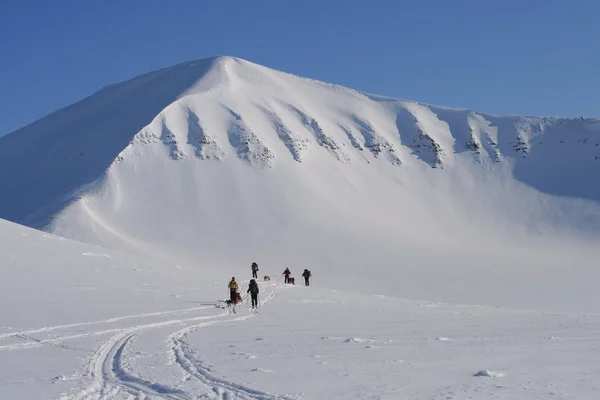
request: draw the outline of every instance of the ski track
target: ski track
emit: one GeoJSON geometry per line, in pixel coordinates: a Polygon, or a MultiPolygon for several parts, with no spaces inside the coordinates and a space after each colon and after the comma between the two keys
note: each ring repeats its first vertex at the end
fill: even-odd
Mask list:
{"type": "MultiPolygon", "coordinates": [[[[30,340],[29,346],[47,345],[72,350],[88,351],[58,344],[62,341],[78,337],[105,334],[117,332],[94,352],[83,375],[92,381],[89,386],[75,394],[62,394],[58,400],[108,400],[125,394],[136,399],[142,399],[147,397],[177,400],[198,398],[198,396],[187,393],[182,389],[147,380],[134,374],[127,366],[126,347],[140,334],[147,330],[204,321],[186,327],[168,336],[170,359],[188,375],[203,385],[209,398],[249,400],[292,400],[293,398],[270,394],[227,381],[211,374],[184,339],[190,333],[211,325],[229,322],[239,322],[253,317],[258,314],[253,310],[246,315],[229,319],[221,319],[231,315],[231,310],[219,314],[151,323],[120,329],[114,329],[67,336],[49,340],[40,340],[29,337],[22,333],[13,333],[4,337],[16,337],[30,340]]],[[[261,293],[270,287],[274,288],[265,299],[259,302],[259,308],[273,300],[286,285],[273,283],[262,286],[261,293]]],[[[143,316],[174,314],[189,312],[194,309],[183,310],[115,318],[110,320],[115,321],[143,316]]],[[[67,326],[58,326],[33,330],[28,332],[43,332],[63,328],[67,326]]],[[[69,325],[74,326],[90,325],[109,321],[109,320],[69,325]]],[[[240,294],[245,291],[248,284],[245,280],[240,286],[240,294]]],[[[194,310],[199,310],[214,307],[199,307],[194,310]]]]}
{"type": "MultiPolygon", "coordinates": [[[[214,306],[204,306],[185,309],[135,315],[119,317],[102,320],[64,325],[60,325],[4,334],[0,336],[0,340],[15,338],[28,341],[27,343],[12,344],[0,346],[0,351],[28,349],[45,346],[49,346],[60,347],[56,345],[62,341],[94,336],[98,336],[122,332],[124,328],[116,328],[61,336],[56,338],[42,340],[31,337],[32,334],[49,332],[51,331],[78,327],[95,325],[112,323],[130,319],[141,318],[145,318],[153,316],[163,316],[184,314],[196,311],[215,308],[214,306]]],[[[188,321],[192,321],[196,319],[192,318],[184,320],[188,321]]]]}
{"type": "MultiPolygon", "coordinates": [[[[169,340],[172,350],[174,360],[186,373],[195,378],[204,385],[207,392],[217,396],[216,399],[231,400],[292,400],[295,398],[273,394],[249,388],[223,379],[213,375],[203,362],[198,359],[195,353],[185,339],[187,335],[203,327],[219,322],[236,322],[248,319],[257,314],[252,312],[248,315],[229,320],[223,321],[214,321],[185,328],[170,335],[169,340]]],[[[272,284],[267,286],[275,286],[271,293],[263,300],[259,302],[259,308],[273,300],[285,286],[272,284]]]]}
{"type": "Polygon", "coordinates": [[[202,307],[196,307],[184,309],[149,313],[118,317],[102,320],[93,321],[46,327],[0,334],[0,340],[23,335],[29,335],[39,333],[43,333],[56,330],[87,326],[108,323],[112,323],[130,319],[150,317],[157,316],[161,316],[181,314],[198,311],[204,309],[213,308],[213,306],[204,306],[202,307]]]}

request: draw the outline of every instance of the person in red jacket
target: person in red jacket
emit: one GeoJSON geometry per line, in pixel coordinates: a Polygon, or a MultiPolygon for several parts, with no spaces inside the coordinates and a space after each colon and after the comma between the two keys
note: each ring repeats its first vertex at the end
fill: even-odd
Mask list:
{"type": "Polygon", "coordinates": [[[289,283],[289,276],[291,275],[291,271],[286,266],[285,272],[284,270],[283,274],[285,278],[284,281],[286,284],[289,283]]]}

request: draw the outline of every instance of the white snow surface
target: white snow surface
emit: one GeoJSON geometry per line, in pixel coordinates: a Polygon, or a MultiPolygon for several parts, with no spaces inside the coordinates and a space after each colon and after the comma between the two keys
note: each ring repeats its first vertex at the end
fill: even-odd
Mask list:
{"type": "MultiPolygon", "coordinates": [[[[187,264],[177,265],[161,259],[140,257],[57,237],[7,222],[0,222],[0,305],[0,399],[48,399],[65,400],[94,399],[424,399],[597,399],[600,392],[598,355],[600,348],[600,314],[547,312],[410,300],[390,296],[361,294],[324,288],[316,277],[311,286],[283,284],[277,277],[280,268],[260,265],[261,273],[273,276],[271,282],[260,281],[259,312],[250,311],[247,302],[236,307],[236,314],[218,306],[225,295],[228,275],[198,270],[202,265],[187,264]]],[[[244,289],[248,273],[237,276],[244,289]]]]}
{"type": "Polygon", "coordinates": [[[600,230],[600,120],[492,115],[377,96],[280,72],[236,58],[218,57],[180,64],[107,87],[0,140],[0,268],[5,269],[0,285],[0,399],[324,399],[548,399],[598,399],[600,300],[598,263],[600,230]],[[247,283],[252,260],[260,264],[261,303],[258,315],[239,305],[236,315],[218,307],[232,274],[247,283]],[[314,282],[308,288],[300,284],[302,268],[312,269],[314,282]],[[282,285],[281,274],[288,265],[298,285],[282,285]]]}

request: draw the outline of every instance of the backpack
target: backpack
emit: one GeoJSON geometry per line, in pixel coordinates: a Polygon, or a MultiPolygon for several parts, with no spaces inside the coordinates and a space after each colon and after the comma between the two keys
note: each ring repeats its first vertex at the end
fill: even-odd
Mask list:
{"type": "Polygon", "coordinates": [[[249,289],[250,293],[255,294],[259,292],[259,288],[258,285],[255,280],[251,280],[249,285],[249,289]]]}

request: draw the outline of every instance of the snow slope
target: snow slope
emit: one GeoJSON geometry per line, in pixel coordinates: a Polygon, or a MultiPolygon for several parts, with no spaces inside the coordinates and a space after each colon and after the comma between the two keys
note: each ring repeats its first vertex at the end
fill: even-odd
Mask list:
{"type": "Polygon", "coordinates": [[[0,166],[12,174],[3,174],[1,183],[9,189],[0,204],[3,218],[41,226],[75,197],[78,190],[102,177],[108,168],[121,161],[139,157],[142,151],[149,150],[156,157],[231,162],[236,159],[261,168],[303,163],[310,166],[327,156],[338,161],[337,167],[395,165],[397,171],[416,170],[426,175],[420,179],[440,175],[427,167],[446,168],[464,175],[466,170],[473,174],[507,169],[510,176],[544,193],[597,201],[600,197],[598,186],[586,184],[596,177],[600,156],[600,120],[526,117],[498,117],[467,110],[450,109],[365,94],[346,88],[294,76],[231,57],[216,58],[189,62],[146,74],[128,81],[111,85],[76,104],[56,112],[0,140],[0,166]]]}
{"type": "Polygon", "coordinates": [[[431,300],[554,309],[597,310],[597,293],[591,284],[597,277],[596,261],[600,255],[595,243],[600,233],[600,190],[598,184],[600,120],[493,116],[466,110],[456,110],[365,94],[350,89],[290,75],[235,58],[221,57],[182,64],[107,87],[86,99],[0,140],[0,185],[7,189],[0,198],[0,216],[69,238],[142,255],[170,257],[177,262],[202,263],[201,271],[222,271],[243,268],[253,261],[297,269],[310,266],[327,287],[431,300]]]}
{"type": "MultiPolygon", "coordinates": [[[[542,312],[408,300],[385,296],[336,291],[319,286],[283,285],[279,279],[261,283],[260,306],[258,313],[251,312],[246,304],[236,307],[236,315],[216,306],[224,294],[228,276],[198,273],[198,265],[176,265],[161,259],[139,257],[57,237],[0,220],[0,322],[0,399],[98,400],[103,399],[366,399],[467,399],[596,399],[600,391],[598,358],[600,319],[599,314],[542,312]]],[[[275,276],[279,268],[261,265],[261,272],[275,276]]],[[[245,282],[248,271],[237,279],[245,282]]]]}
{"type": "Polygon", "coordinates": [[[595,261],[600,254],[594,243],[600,232],[598,174],[600,120],[491,116],[467,110],[455,110],[364,94],[347,88],[305,79],[228,56],[180,64],[104,88],[93,96],[0,139],[0,185],[6,189],[0,199],[0,216],[77,240],[144,255],[168,256],[180,262],[203,262],[202,271],[239,268],[254,260],[274,265],[311,266],[328,286],[434,300],[545,308],[596,309],[596,293],[585,284],[597,276],[595,261]],[[580,296],[556,296],[575,290],[580,296]],[[531,293],[531,284],[540,285],[540,290],[531,293]]]}

